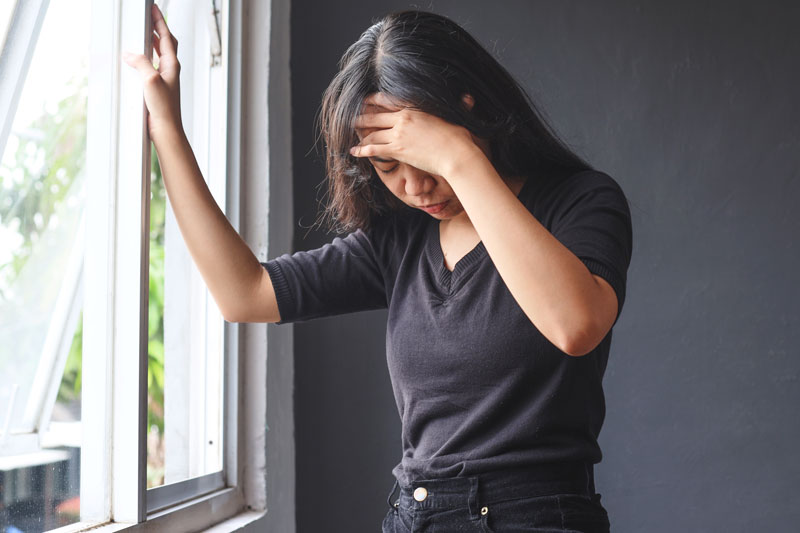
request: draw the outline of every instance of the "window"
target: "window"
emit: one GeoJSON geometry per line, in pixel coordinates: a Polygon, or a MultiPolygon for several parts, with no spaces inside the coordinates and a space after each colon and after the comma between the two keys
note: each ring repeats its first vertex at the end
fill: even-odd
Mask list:
{"type": "MultiPolygon", "coordinates": [[[[206,476],[202,482],[195,480],[188,485],[223,486],[222,465],[223,355],[224,321],[190,256],[166,197],[159,166],[155,164],[152,169],[150,204],[150,267],[148,336],[149,340],[148,403],[148,489],[206,476]]],[[[201,170],[218,204],[226,206],[225,153],[226,127],[225,73],[221,63],[219,19],[211,9],[197,9],[197,2],[190,0],[170,0],[162,9],[172,32],[182,37],[179,52],[182,69],[181,77],[184,126],[201,170]]],[[[148,492],[148,508],[153,509],[173,502],[163,500],[161,489],[148,492]]]]}
{"type": "MultiPolygon", "coordinates": [[[[0,319],[0,511],[1,525],[13,525],[22,531],[49,529],[78,521],[79,455],[81,418],[79,366],[81,348],[82,266],[84,246],[87,81],[89,52],[88,21],[77,19],[63,2],[54,2],[48,11],[40,2],[3,6],[0,29],[3,40],[3,79],[0,83],[4,113],[0,167],[0,319]],[[59,22],[68,21],[77,34],[67,42],[57,40],[59,22]],[[17,74],[6,76],[6,65],[22,65],[17,74]],[[37,46],[20,46],[26,37],[37,46]]],[[[88,7],[87,0],[74,7],[88,7]]]]}
{"type": "MultiPolygon", "coordinates": [[[[108,522],[138,524],[143,522],[179,520],[173,529],[198,529],[235,514],[246,505],[237,474],[237,451],[248,449],[238,442],[239,390],[238,324],[225,323],[188,253],[166,198],[159,166],[146,131],[139,74],[119,60],[121,50],[149,50],[150,0],[28,0],[0,6],[0,238],[0,530],[12,525],[21,530],[80,530],[108,522]]],[[[237,61],[228,62],[231,20],[241,25],[241,6],[228,7],[228,1],[165,0],[159,3],[179,41],[183,124],[208,187],[223,210],[238,216],[238,175],[227,155],[238,151],[230,142],[229,124],[238,120],[228,93],[241,76],[237,61]]]]}

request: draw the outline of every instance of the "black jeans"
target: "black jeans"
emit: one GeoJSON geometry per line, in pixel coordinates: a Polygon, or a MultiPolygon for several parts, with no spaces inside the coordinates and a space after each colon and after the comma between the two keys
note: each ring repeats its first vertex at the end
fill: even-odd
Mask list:
{"type": "Polygon", "coordinates": [[[387,499],[389,509],[382,523],[382,533],[465,532],[499,533],[504,532],[554,532],[609,533],[610,527],[607,512],[600,503],[601,495],[595,492],[593,465],[585,463],[545,464],[532,468],[493,472],[472,476],[415,481],[409,486],[400,486],[396,480],[387,499]],[[400,490],[398,497],[393,497],[399,486],[400,490]]]}

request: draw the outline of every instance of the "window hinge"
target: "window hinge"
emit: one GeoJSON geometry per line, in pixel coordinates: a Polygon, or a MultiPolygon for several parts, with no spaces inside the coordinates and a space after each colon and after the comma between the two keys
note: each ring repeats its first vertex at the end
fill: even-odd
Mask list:
{"type": "Polygon", "coordinates": [[[221,41],[217,16],[220,11],[216,9],[215,0],[211,0],[211,9],[208,14],[208,24],[210,48],[210,65],[213,67],[221,64],[221,41]]]}

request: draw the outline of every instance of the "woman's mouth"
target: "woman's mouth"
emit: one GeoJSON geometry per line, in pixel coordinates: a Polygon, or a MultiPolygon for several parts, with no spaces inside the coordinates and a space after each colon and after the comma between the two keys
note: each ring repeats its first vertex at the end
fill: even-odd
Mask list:
{"type": "Polygon", "coordinates": [[[446,205],[449,202],[447,201],[436,204],[431,204],[427,206],[418,206],[429,214],[434,214],[440,212],[446,205]]]}

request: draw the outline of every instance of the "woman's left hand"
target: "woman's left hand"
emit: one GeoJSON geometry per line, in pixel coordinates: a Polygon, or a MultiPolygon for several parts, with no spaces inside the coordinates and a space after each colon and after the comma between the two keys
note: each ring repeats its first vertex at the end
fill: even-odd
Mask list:
{"type": "Polygon", "coordinates": [[[383,93],[377,92],[364,99],[365,107],[372,106],[391,110],[387,112],[375,112],[362,114],[357,117],[355,123],[355,129],[376,130],[361,138],[360,144],[350,149],[351,155],[358,157],[377,157],[385,159],[394,159],[434,175],[450,178],[456,164],[462,162],[464,158],[483,153],[476,144],[472,135],[466,128],[448,122],[438,117],[416,110],[399,106],[383,93]]]}

